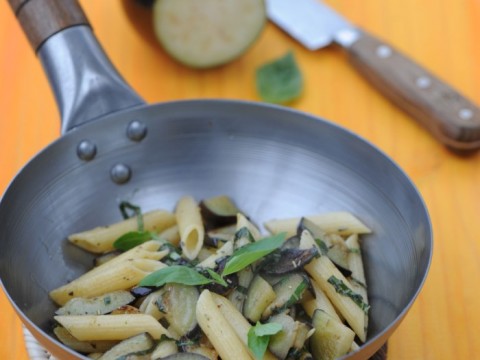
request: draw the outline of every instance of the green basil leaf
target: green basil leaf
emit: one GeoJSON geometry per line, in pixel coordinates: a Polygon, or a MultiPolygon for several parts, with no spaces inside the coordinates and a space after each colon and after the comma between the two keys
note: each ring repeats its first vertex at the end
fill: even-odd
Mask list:
{"type": "Polygon", "coordinates": [[[171,265],[173,266],[166,267],[156,271],[148,275],[140,281],[139,286],[153,286],[160,287],[168,283],[175,283],[194,286],[207,284],[213,282],[212,280],[202,275],[195,269],[187,266],[179,265],[171,265]]]}
{"type": "Polygon", "coordinates": [[[303,77],[292,52],[289,52],[282,57],[264,65],[257,69],[256,74],[256,82],[257,90],[261,98],[265,101],[275,103],[288,103],[301,96],[303,86],[303,77]]]}
{"type": "Polygon", "coordinates": [[[249,349],[251,350],[257,360],[262,360],[267,349],[271,336],[276,334],[282,330],[282,325],[277,323],[270,323],[262,324],[257,321],[257,325],[251,327],[249,331],[247,336],[249,349]]]}
{"type": "Polygon", "coordinates": [[[113,243],[114,248],[119,250],[126,251],[132,248],[152,239],[156,236],[152,232],[137,231],[133,231],[127,233],[123,235],[119,238],[113,243]]]}
{"type": "Polygon", "coordinates": [[[225,287],[228,287],[228,285],[226,281],[217,273],[211,269],[209,268],[206,269],[212,279],[212,280],[225,287]]]}
{"type": "Polygon", "coordinates": [[[245,245],[235,251],[228,260],[222,273],[222,277],[239,271],[263,257],[269,254],[281,246],[285,240],[286,233],[281,233],[279,234],[262,239],[256,242],[245,245]]]}

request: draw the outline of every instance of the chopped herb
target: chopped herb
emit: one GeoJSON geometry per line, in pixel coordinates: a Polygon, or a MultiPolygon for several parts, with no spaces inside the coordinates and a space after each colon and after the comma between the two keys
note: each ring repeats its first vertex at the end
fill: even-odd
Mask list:
{"type": "Polygon", "coordinates": [[[252,243],[256,241],[255,240],[253,236],[247,227],[243,227],[237,231],[236,232],[234,236],[234,242],[237,242],[239,239],[246,238],[252,243]]]}
{"type": "Polygon", "coordinates": [[[319,248],[321,253],[321,255],[326,255],[328,252],[328,247],[324,241],[318,238],[315,238],[315,242],[319,248]]]}
{"type": "Polygon", "coordinates": [[[281,246],[285,239],[285,233],[281,233],[279,234],[265,238],[256,242],[245,245],[235,251],[228,260],[222,273],[222,277],[239,271],[263,257],[269,254],[281,246]]]}
{"type": "Polygon", "coordinates": [[[334,286],[336,292],[340,294],[348,297],[352,299],[356,305],[360,307],[367,315],[370,306],[364,302],[363,296],[353,291],[341,280],[332,275],[328,279],[327,281],[334,286]]]}
{"type": "Polygon", "coordinates": [[[254,355],[257,360],[263,359],[265,353],[267,349],[271,336],[272,336],[278,333],[282,330],[282,325],[277,323],[270,323],[262,324],[257,321],[256,325],[251,327],[248,333],[248,346],[254,355]]]}
{"type": "Polygon", "coordinates": [[[301,96],[303,85],[303,78],[292,51],[287,53],[287,54],[280,58],[266,64],[257,69],[256,74],[256,82],[257,90],[261,98],[265,101],[275,103],[287,103],[296,99],[301,96]]]}
{"type": "Polygon", "coordinates": [[[126,201],[122,201],[119,206],[121,212],[124,219],[128,219],[134,216],[137,216],[138,230],[139,232],[143,232],[144,228],[143,215],[140,207],[132,204],[126,201]],[[131,215],[126,211],[129,210],[133,211],[133,214],[131,215]]]}
{"type": "Polygon", "coordinates": [[[106,296],[106,298],[105,296],[103,300],[104,304],[104,305],[108,305],[111,304],[111,298],[110,296],[106,296]]]}

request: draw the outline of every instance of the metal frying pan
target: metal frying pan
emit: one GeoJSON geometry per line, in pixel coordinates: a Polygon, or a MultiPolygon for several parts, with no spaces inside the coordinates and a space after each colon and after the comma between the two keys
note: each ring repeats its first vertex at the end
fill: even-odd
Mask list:
{"type": "Polygon", "coordinates": [[[52,317],[55,307],[48,297],[48,291],[71,280],[91,267],[91,256],[67,243],[65,239],[68,234],[119,220],[118,201],[129,200],[140,205],[144,211],[156,208],[172,209],[179,196],[190,194],[198,199],[219,194],[227,194],[233,197],[240,207],[259,223],[272,218],[296,216],[334,210],[352,211],[373,229],[373,234],[365,238],[363,244],[371,306],[371,317],[368,340],[350,359],[367,359],[384,343],[405,315],[421,289],[429,268],[432,251],[432,232],[428,214],[420,195],[407,177],[389,158],[363,139],[322,119],[286,108],[250,102],[207,100],[174,102],[147,106],[125,83],[113,68],[96,41],[79,6],[74,0],[40,1],[10,0],[44,67],[55,92],[62,116],[62,136],[31,160],[11,183],[0,203],[0,276],[3,288],[24,324],[47,349],[60,359],[79,359],[84,358],[60,344],[51,333],[52,317]]]}

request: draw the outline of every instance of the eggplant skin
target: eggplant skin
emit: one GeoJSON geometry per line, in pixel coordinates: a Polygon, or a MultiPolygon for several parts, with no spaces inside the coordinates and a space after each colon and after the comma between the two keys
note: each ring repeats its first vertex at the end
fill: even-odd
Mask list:
{"type": "Polygon", "coordinates": [[[319,254],[316,248],[304,249],[306,250],[295,248],[287,248],[282,250],[273,256],[266,259],[262,267],[262,272],[273,275],[279,275],[288,273],[299,270],[309,263],[313,259],[319,254]]]}
{"type": "Polygon", "coordinates": [[[203,220],[207,229],[213,229],[235,224],[237,220],[237,215],[240,211],[231,199],[227,196],[222,195],[220,196],[214,197],[207,199],[202,200],[199,205],[203,220]]]}

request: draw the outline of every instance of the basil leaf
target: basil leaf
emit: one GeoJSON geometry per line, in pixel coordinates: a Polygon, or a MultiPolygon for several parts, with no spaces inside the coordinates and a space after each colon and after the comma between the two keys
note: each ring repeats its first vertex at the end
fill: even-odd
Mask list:
{"type": "Polygon", "coordinates": [[[235,251],[228,260],[222,273],[222,277],[239,271],[256,261],[272,252],[281,246],[285,239],[286,233],[281,233],[279,234],[265,238],[256,242],[245,245],[235,251]]]}
{"type": "Polygon", "coordinates": [[[133,231],[127,233],[123,235],[119,238],[113,243],[114,248],[119,250],[126,251],[132,248],[152,239],[156,236],[152,232],[137,231],[133,231]]]}
{"type": "Polygon", "coordinates": [[[168,283],[175,283],[187,285],[202,285],[207,284],[213,281],[202,275],[197,271],[191,267],[180,265],[173,265],[168,267],[158,270],[148,275],[140,281],[139,286],[151,286],[160,287],[168,283]]]}
{"type": "Polygon", "coordinates": [[[301,96],[303,85],[303,77],[296,63],[294,56],[292,52],[289,52],[282,57],[264,65],[257,69],[256,74],[256,82],[257,90],[261,98],[265,101],[275,103],[287,103],[301,96]]]}
{"type": "Polygon", "coordinates": [[[336,292],[344,296],[346,296],[352,299],[356,305],[360,307],[365,314],[367,314],[370,307],[367,303],[364,302],[363,296],[357,293],[352,290],[340,279],[339,279],[333,275],[328,278],[328,283],[332,284],[336,292]]]}
{"type": "Polygon", "coordinates": [[[228,287],[228,285],[226,281],[217,273],[211,269],[209,268],[206,269],[213,281],[225,287],[228,287]]]}
{"type": "Polygon", "coordinates": [[[271,336],[276,334],[282,330],[282,325],[277,323],[270,323],[262,324],[257,321],[257,325],[251,327],[248,333],[248,346],[254,355],[257,360],[263,359],[265,353],[267,349],[271,336]]]}

